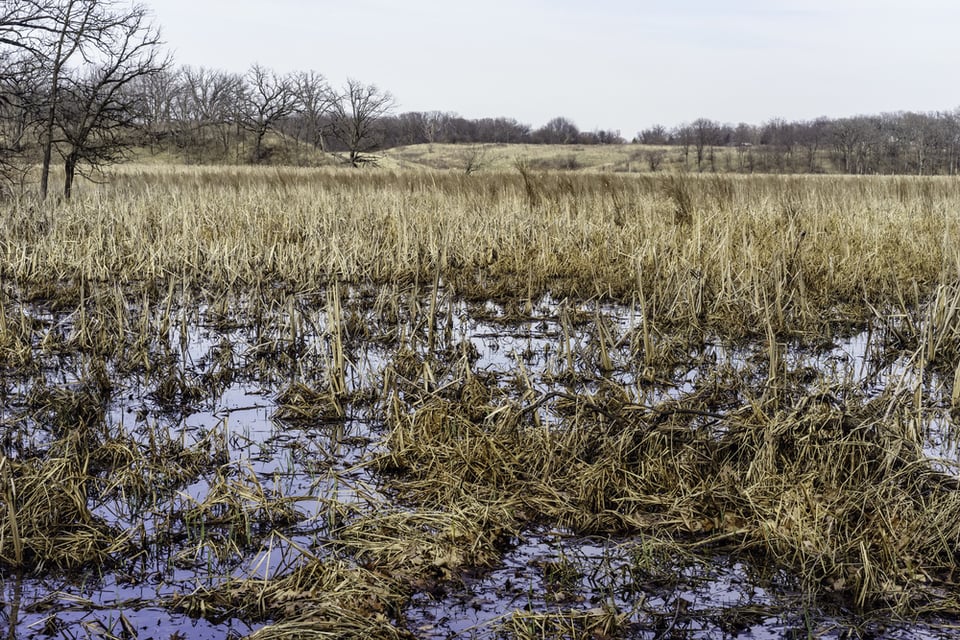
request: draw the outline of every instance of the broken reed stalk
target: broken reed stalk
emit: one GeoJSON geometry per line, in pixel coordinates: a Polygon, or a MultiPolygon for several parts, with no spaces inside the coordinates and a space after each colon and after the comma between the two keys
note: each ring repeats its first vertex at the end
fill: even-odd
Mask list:
{"type": "MultiPolygon", "coordinates": [[[[24,559],[23,552],[23,545],[20,534],[21,527],[18,518],[18,500],[16,486],[10,470],[10,460],[4,455],[0,460],[0,480],[3,484],[3,499],[7,506],[8,527],[3,529],[9,530],[13,547],[13,561],[16,566],[23,566],[24,559]]],[[[4,547],[2,539],[0,539],[0,548],[4,547]]]]}
{"type": "Polygon", "coordinates": [[[642,339],[644,364],[648,367],[653,363],[653,348],[650,329],[650,316],[647,303],[640,264],[638,260],[637,265],[637,283],[636,288],[639,295],[640,302],[641,322],[642,339]]]}
{"type": "Polygon", "coordinates": [[[596,329],[596,338],[598,343],[599,355],[599,366],[601,371],[605,374],[613,372],[614,368],[609,352],[609,348],[612,347],[612,340],[606,327],[605,322],[598,308],[595,312],[594,325],[596,329]]]}
{"type": "Polygon", "coordinates": [[[434,351],[436,342],[435,338],[436,320],[440,287],[440,265],[438,262],[434,275],[429,307],[428,314],[428,325],[427,348],[429,354],[434,351]]]}
{"type": "Polygon", "coordinates": [[[565,359],[566,368],[565,373],[572,376],[576,373],[573,338],[574,334],[571,322],[567,308],[567,300],[560,305],[559,319],[563,335],[563,341],[561,347],[561,351],[565,359]]]}
{"type": "Polygon", "coordinates": [[[331,390],[337,398],[343,397],[347,392],[346,358],[344,354],[343,317],[340,286],[339,282],[335,282],[327,295],[327,313],[328,331],[331,337],[331,359],[329,371],[331,390]]]}

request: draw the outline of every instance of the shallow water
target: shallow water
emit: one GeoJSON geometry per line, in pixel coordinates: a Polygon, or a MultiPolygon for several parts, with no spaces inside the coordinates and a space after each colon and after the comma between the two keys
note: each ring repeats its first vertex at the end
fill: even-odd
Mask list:
{"type": "MultiPolygon", "coordinates": [[[[383,413],[361,402],[347,403],[343,421],[278,420],[278,395],[293,381],[319,387],[328,384],[335,332],[322,309],[279,307],[267,324],[252,326],[239,314],[231,329],[209,319],[207,306],[184,308],[164,332],[157,317],[146,318],[156,329],[150,357],[167,362],[153,372],[112,363],[110,398],[103,415],[104,431],[144,445],[156,437],[188,450],[207,445],[216,463],[148,501],[121,491],[90,496],[91,512],[148,542],[174,530],[180,541],[150,548],[116,568],[90,568],[81,575],[32,577],[2,573],[3,621],[10,637],[105,637],[128,626],[143,638],[217,638],[246,635],[260,625],[237,619],[195,620],[169,606],[174,595],[215,587],[231,577],[267,577],[284,574],[301,559],[301,550],[319,554],[328,533],[327,511],[330,501],[365,505],[389,502],[379,479],[362,464],[378,452],[383,413]],[[298,510],[295,523],[254,528],[249,542],[227,553],[209,542],[223,530],[197,532],[197,525],[167,517],[201,507],[219,482],[251,488],[298,510]]],[[[591,539],[549,529],[530,529],[516,539],[497,567],[444,586],[442,593],[416,593],[404,613],[403,624],[421,638],[492,637],[511,611],[541,612],[611,608],[623,614],[628,637],[651,638],[674,632],[689,637],[773,638],[812,632],[821,637],[841,637],[850,621],[824,612],[817,603],[798,604],[788,577],[765,575],[764,568],[719,555],[707,564],[687,558],[642,556],[649,551],[643,538],[591,539]]],[[[536,302],[529,318],[515,318],[494,303],[480,308],[449,300],[442,303],[433,343],[464,354],[472,344],[472,370],[494,381],[510,397],[550,392],[593,393],[604,380],[616,382],[636,403],[649,404],[690,395],[714,371],[725,369],[746,377],[755,376],[768,351],[763,344],[725,345],[715,339],[680,357],[651,383],[637,346],[642,317],[633,308],[570,304],[547,299],[536,302]],[[598,359],[597,340],[605,341],[612,369],[598,359]],[[598,331],[596,320],[602,316],[606,333],[598,331]]],[[[809,389],[834,395],[838,403],[851,391],[874,397],[893,387],[928,391],[927,452],[944,472],[957,473],[958,440],[939,380],[926,380],[903,356],[888,362],[877,358],[867,332],[815,349],[785,344],[786,371],[809,371],[809,389]]],[[[91,359],[66,347],[58,353],[43,353],[38,338],[36,354],[42,376],[4,372],[3,428],[20,430],[4,453],[12,458],[42,449],[54,438],[50,428],[26,410],[36,386],[69,390],[85,380],[91,359]]],[[[347,349],[347,392],[376,396],[398,345],[430,358],[422,317],[397,322],[393,335],[353,339],[347,349]],[[410,342],[399,345],[397,335],[408,335],[410,342]]],[[[36,333],[68,346],[77,340],[77,317],[21,304],[20,310],[41,326],[36,333]]],[[[952,631],[907,624],[880,630],[887,637],[939,637],[952,631]]],[[[433,384],[439,389],[457,376],[452,368],[437,365],[433,384]]],[[[369,309],[361,309],[363,325],[386,328],[369,309]]],[[[560,424],[546,403],[538,410],[543,422],[560,424]]]]}

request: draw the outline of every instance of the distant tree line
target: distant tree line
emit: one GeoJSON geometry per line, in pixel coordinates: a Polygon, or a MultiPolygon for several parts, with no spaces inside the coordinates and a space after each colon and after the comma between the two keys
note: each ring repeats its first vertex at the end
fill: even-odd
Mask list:
{"type": "Polygon", "coordinates": [[[580,131],[574,122],[564,117],[555,117],[538,129],[506,117],[469,119],[450,112],[431,111],[427,112],[408,112],[385,119],[385,146],[392,146],[431,143],[518,143],[541,144],[621,144],[626,143],[619,131],[609,130],[580,131]]]}
{"type": "Polygon", "coordinates": [[[634,141],[647,145],[675,147],[683,165],[699,171],[736,171],[743,172],[880,174],[955,175],[960,171],[960,109],[954,111],[926,113],[901,112],[833,119],[823,118],[804,121],[788,121],[777,118],[760,125],[740,124],[724,124],[705,118],[671,128],[657,125],[639,132],[634,141]],[[721,148],[733,148],[735,152],[722,155],[718,153],[721,148]]]}
{"type": "Polygon", "coordinates": [[[450,143],[620,144],[625,142],[618,131],[580,131],[571,120],[559,116],[537,129],[507,117],[468,119],[453,113],[436,111],[395,113],[395,104],[389,93],[352,80],[339,89],[331,88],[320,73],[312,71],[279,75],[255,64],[246,75],[195,67],[172,68],[147,80],[139,88],[149,109],[144,121],[152,145],[171,144],[189,157],[198,160],[266,161],[276,149],[263,144],[266,133],[273,131],[287,139],[322,151],[345,154],[353,165],[372,160],[371,152],[380,149],[417,144],[450,143]]]}
{"type": "Polygon", "coordinates": [[[393,95],[373,85],[350,79],[341,87],[331,87],[322,74],[312,70],[285,74],[255,64],[244,74],[198,67],[168,68],[139,82],[132,88],[143,106],[140,128],[144,143],[155,149],[173,149],[192,161],[261,163],[272,160],[279,147],[268,142],[269,134],[316,150],[335,153],[354,166],[373,161],[372,152],[382,147],[385,136],[385,124],[394,107],[393,95]]]}

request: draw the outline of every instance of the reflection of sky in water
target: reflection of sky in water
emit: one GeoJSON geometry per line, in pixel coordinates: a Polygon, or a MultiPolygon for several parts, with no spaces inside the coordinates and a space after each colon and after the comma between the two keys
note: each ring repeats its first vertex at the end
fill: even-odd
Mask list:
{"type": "MultiPolygon", "coordinates": [[[[240,557],[219,559],[205,547],[182,551],[176,558],[150,557],[138,561],[149,579],[131,584],[118,572],[76,580],[3,578],[7,623],[25,638],[47,629],[56,637],[75,637],[77,626],[118,620],[120,615],[156,637],[217,638],[251,631],[242,621],[227,621],[219,625],[189,619],[156,606],[158,601],[233,577],[282,575],[306,555],[317,553],[326,533],[325,513],[330,500],[367,505],[385,499],[377,490],[377,479],[361,466],[376,449],[382,426],[371,410],[347,405],[348,420],[331,424],[276,422],[277,394],[290,382],[265,366],[279,354],[263,347],[294,334],[303,342],[294,359],[306,384],[321,384],[332,344],[323,310],[302,310],[294,323],[286,310],[277,313],[269,331],[235,328],[222,332],[205,323],[205,307],[172,323],[162,349],[173,361],[173,368],[208,391],[196,404],[161,408],[153,395],[158,379],[147,376],[117,380],[106,422],[131,434],[161,433],[189,448],[213,433],[226,442],[229,462],[220,469],[226,477],[243,483],[250,473],[272,498],[293,498],[302,520],[280,532],[267,533],[260,544],[240,557]],[[237,372],[211,393],[203,381],[231,367],[237,372]],[[232,346],[232,354],[219,352],[225,340],[232,346]]],[[[677,583],[669,588],[631,583],[631,554],[638,540],[601,541],[538,530],[523,536],[495,569],[471,578],[441,597],[418,593],[407,613],[411,628],[424,637],[446,637],[452,633],[491,637],[491,623],[513,608],[552,611],[559,606],[588,610],[611,601],[641,628],[648,628],[656,616],[669,616],[679,606],[704,613],[694,627],[677,628],[692,637],[711,637],[721,631],[718,611],[775,605],[778,598],[757,587],[750,568],[721,557],[711,567],[674,566],[677,583]],[[579,568],[582,600],[552,602],[543,567],[562,559],[579,568]]],[[[652,385],[645,380],[641,336],[643,316],[634,308],[588,305],[576,308],[546,298],[533,305],[532,319],[515,320],[502,306],[439,305],[438,313],[451,319],[437,321],[438,345],[470,342],[478,356],[472,370],[496,376],[500,387],[514,394],[521,379],[539,393],[555,390],[579,393],[596,392],[599,372],[595,344],[605,339],[613,369],[605,375],[625,387],[636,403],[654,403],[690,394],[711,373],[724,368],[749,378],[768,357],[763,343],[728,348],[715,339],[689,355],[652,385]],[[570,360],[587,378],[565,377],[570,360]],[[605,329],[599,332],[595,320],[602,316],[605,329]]],[[[914,390],[920,381],[916,369],[903,357],[887,362],[876,357],[876,334],[865,333],[839,340],[823,350],[788,349],[786,359],[790,371],[811,370],[809,390],[841,393],[852,388],[870,398],[892,388],[914,390]]],[[[167,495],[152,510],[137,510],[118,495],[93,508],[95,513],[124,528],[142,526],[149,536],[157,528],[165,511],[203,503],[215,478],[205,475],[167,495]]],[[[349,391],[380,390],[382,371],[392,359],[395,343],[371,341],[347,352],[349,391]]],[[[927,410],[927,452],[942,470],[954,473],[958,444],[949,412],[933,408],[927,410]]],[[[770,638],[796,631],[798,611],[780,617],[747,619],[739,637],[770,638]]],[[[38,312],[33,318],[69,341],[75,318],[38,312]]],[[[75,385],[83,367],[51,363],[47,371],[52,385],[75,385]]],[[[5,383],[8,398],[21,398],[30,391],[27,380],[5,383]]],[[[41,429],[29,437],[37,448],[50,439],[41,429]]],[[[556,422],[546,404],[540,417],[556,422]]],[[[925,382],[932,395],[943,383],[925,382]]],[[[369,315],[362,321],[376,328],[378,319],[369,315]]],[[[421,336],[418,349],[423,356],[425,341],[421,336]]],[[[435,380],[438,387],[453,380],[435,380]]]]}

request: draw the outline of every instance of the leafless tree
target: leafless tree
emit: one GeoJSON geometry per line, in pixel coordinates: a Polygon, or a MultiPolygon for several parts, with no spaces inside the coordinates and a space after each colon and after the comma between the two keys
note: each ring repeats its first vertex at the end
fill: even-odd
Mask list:
{"type": "Polygon", "coordinates": [[[130,90],[135,94],[142,106],[141,111],[143,118],[141,127],[150,145],[156,145],[169,138],[172,133],[177,104],[183,87],[180,73],[172,69],[165,69],[160,72],[139,77],[132,80],[130,90]]]}
{"type": "Polygon", "coordinates": [[[90,56],[90,62],[71,68],[63,77],[61,106],[54,111],[56,128],[60,135],[54,144],[63,159],[65,172],[63,194],[67,199],[71,196],[75,175],[82,166],[93,168],[118,160],[136,141],[129,134],[143,119],[144,105],[141,97],[133,89],[135,80],[163,72],[169,65],[169,61],[160,51],[159,31],[151,25],[145,6],[135,5],[117,13],[103,14],[96,37],[98,56],[90,56]]]}
{"type": "Polygon", "coordinates": [[[303,139],[316,149],[325,150],[324,135],[324,128],[329,118],[332,105],[332,93],[323,75],[312,70],[295,74],[292,79],[292,85],[295,97],[298,103],[303,139]]]}
{"type": "Polygon", "coordinates": [[[369,154],[380,147],[382,135],[378,122],[390,113],[394,106],[394,99],[390,93],[381,90],[375,85],[362,83],[351,78],[346,84],[342,92],[332,100],[332,135],[348,153],[348,161],[355,167],[373,161],[369,154]]]}
{"type": "Polygon", "coordinates": [[[446,133],[449,123],[455,117],[455,114],[438,111],[430,111],[422,114],[424,135],[428,143],[434,143],[440,141],[446,133]]]}
{"type": "Polygon", "coordinates": [[[681,152],[684,168],[688,168],[690,149],[695,136],[693,127],[689,124],[681,124],[674,128],[671,133],[671,138],[681,148],[681,152]]]}
{"type": "Polygon", "coordinates": [[[50,166],[54,144],[55,126],[61,95],[60,87],[62,71],[72,56],[80,51],[84,45],[95,47],[100,44],[101,27],[109,27],[110,18],[101,15],[103,6],[96,0],[65,0],[51,4],[51,18],[55,27],[47,32],[48,38],[41,42],[49,70],[49,76],[42,142],[43,152],[40,183],[40,198],[46,198],[48,191],[50,166]]]}
{"type": "Polygon", "coordinates": [[[908,160],[908,166],[903,168],[922,175],[930,172],[931,157],[934,156],[937,148],[944,146],[941,134],[942,130],[938,125],[938,120],[926,114],[912,113],[905,113],[900,116],[898,125],[901,132],[898,142],[908,160]]]}
{"type": "Polygon", "coordinates": [[[29,167],[29,161],[26,157],[28,132],[36,124],[39,104],[42,98],[36,89],[41,83],[43,73],[41,44],[43,36],[54,29],[52,0],[6,0],[0,3],[0,184],[0,190],[9,194],[13,186],[21,185],[29,167]]]}
{"type": "Polygon", "coordinates": [[[666,156],[666,151],[658,148],[646,149],[644,156],[647,162],[650,171],[655,172],[659,170],[666,156]]]}
{"type": "Polygon", "coordinates": [[[36,160],[35,151],[31,143],[39,115],[39,106],[44,98],[36,90],[41,81],[43,70],[36,58],[29,53],[20,51],[3,57],[0,72],[0,193],[6,195],[24,191],[26,178],[36,160]]]}
{"type": "Polygon", "coordinates": [[[842,166],[844,173],[864,173],[865,150],[869,144],[869,127],[862,118],[843,118],[833,122],[830,128],[832,143],[838,163],[842,166]]]}
{"type": "Polygon", "coordinates": [[[291,79],[256,64],[251,67],[246,76],[247,88],[244,97],[240,123],[246,129],[254,135],[254,148],[251,156],[255,163],[262,161],[266,155],[263,146],[263,141],[267,133],[279,122],[297,111],[299,104],[294,83],[291,79]]]}
{"type": "Polygon", "coordinates": [[[532,136],[533,142],[544,144],[571,144],[577,142],[580,134],[578,127],[569,119],[562,117],[557,117],[552,119],[539,129],[533,132],[532,136]]]}
{"type": "Polygon", "coordinates": [[[665,127],[661,125],[656,124],[638,133],[636,141],[642,144],[649,145],[663,145],[667,144],[669,135],[665,127]]]}
{"type": "Polygon", "coordinates": [[[487,146],[475,144],[465,148],[461,156],[465,175],[469,175],[486,167],[488,161],[487,154],[487,146]]]}
{"type": "Polygon", "coordinates": [[[697,170],[703,171],[702,163],[708,153],[712,153],[713,146],[717,144],[719,125],[714,121],[704,118],[699,118],[693,122],[691,126],[696,156],[697,170]]]}
{"type": "Polygon", "coordinates": [[[798,144],[802,148],[804,157],[804,170],[810,173],[819,173],[821,170],[818,160],[818,154],[826,139],[829,122],[827,118],[822,117],[802,124],[798,129],[798,144]]]}
{"type": "Polygon", "coordinates": [[[178,124],[176,138],[179,146],[200,157],[204,157],[209,143],[208,132],[212,132],[214,141],[220,143],[220,156],[225,156],[231,149],[231,129],[240,111],[245,87],[242,77],[236,74],[203,68],[183,67],[181,71],[181,87],[173,106],[178,124]]]}
{"type": "Polygon", "coordinates": [[[0,5],[0,46],[28,52],[36,56],[41,55],[41,39],[46,34],[56,33],[57,29],[53,19],[55,9],[57,4],[56,0],[4,0],[0,5]]]}

